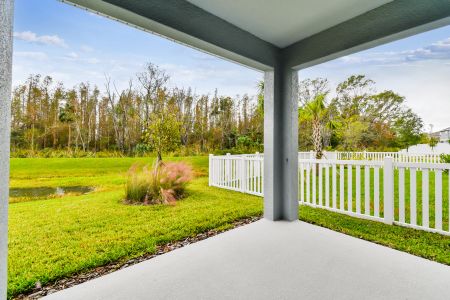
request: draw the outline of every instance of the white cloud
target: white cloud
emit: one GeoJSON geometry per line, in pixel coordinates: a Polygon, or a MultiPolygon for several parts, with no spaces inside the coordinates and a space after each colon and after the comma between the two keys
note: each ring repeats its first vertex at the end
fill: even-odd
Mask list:
{"type": "Polygon", "coordinates": [[[89,58],[85,59],[86,62],[90,64],[96,64],[100,63],[100,60],[96,58],[89,58]]]}
{"type": "Polygon", "coordinates": [[[63,60],[75,62],[82,64],[99,64],[101,61],[98,59],[94,57],[88,58],[81,56],[76,52],[73,51],[68,53],[65,56],[61,57],[63,60]]]}
{"type": "Polygon", "coordinates": [[[217,65],[202,64],[189,66],[178,64],[162,64],[159,66],[169,74],[171,78],[170,82],[172,86],[191,88],[196,92],[202,94],[212,94],[217,87],[219,94],[233,96],[237,94],[241,95],[246,94],[252,95],[256,93],[256,86],[259,79],[260,81],[260,74],[256,71],[238,66],[229,66],[217,67],[217,65]]]}
{"type": "Polygon", "coordinates": [[[46,60],[48,57],[46,53],[42,52],[23,51],[15,51],[14,54],[17,57],[29,58],[35,60],[40,60],[38,61],[46,60]]]}
{"type": "Polygon", "coordinates": [[[92,52],[95,50],[91,47],[86,45],[82,45],[80,48],[81,51],[84,52],[89,53],[87,52],[92,52]]]}
{"type": "Polygon", "coordinates": [[[21,32],[14,32],[14,37],[20,40],[35,43],[47,45],[52,45],[61,47],[66,48],[68,47],[64,40],[57,35],[42,35],[40,36],[33,32],[29,31],[25,31],[21,32]]]}
{"type": "Polygon", "coordinates": [[[70,59],[76,59],[80,56],[75,52],[69,52],[71,53],[67,53],[66,57],[70,59]]]}
{"type": "Polygon", "coordinates": [[[427,46],[410,50],[402,51],[378,52],[373,52],[369,51],[342,57],[336,61],[346,64],[393,64],[406,63],[414,61],[437,60],[450,60],[450,38],[449,38],[433,43],[427,46]]]}

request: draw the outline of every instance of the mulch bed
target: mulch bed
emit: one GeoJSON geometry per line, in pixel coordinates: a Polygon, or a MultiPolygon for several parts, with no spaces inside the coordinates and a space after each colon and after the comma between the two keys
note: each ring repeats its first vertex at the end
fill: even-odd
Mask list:
{"type": "Polygon", "coordinates": [[[243,219],[233,222],[231,228],[224,230],[211,230],[197,235],[193,237],[189,237],[183,240],[174,242],[159,246],[158,245],[154,254],[147,254],[122,262],[109,264],[104,266],[98,267],[90,271],[84,273],[76,274],[66,278],[58,280],[51,284],[42,287],[38,282],[35,289],[26,294],[21,294],[13,299],[37,299],[56,292],[82,283],[102,276],[113,272],[133,265],[153,258],[157,256],[188,245],[208,238],[229,230],[254,222],[260,219],[262,217],[251,217],[249,218],[243,219]]]}

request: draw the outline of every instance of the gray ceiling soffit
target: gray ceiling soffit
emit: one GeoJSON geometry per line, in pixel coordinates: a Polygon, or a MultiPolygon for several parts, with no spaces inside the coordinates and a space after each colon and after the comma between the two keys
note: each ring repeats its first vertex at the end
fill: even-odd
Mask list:
{"type": "MultiPolygon", "coordinates": [[[[78,0],[68,0],[71,2],[98,11],[99,2],[108,3],[118,8],[125,10],[163,25],[145,29],[152,31],[210,53],[225,57],[251,67],[262,70],[269,69],[274,66],[280,49],[273,45],[251,34],[184,0],[153,0],[149,1],[135,0],[106,0],[100,1],[78,0]]],[[[127,22],[133,24],[133,20],[121,20],[127,22]]]]}
{"type": "Polygon", "coordinates": [[[450,0],[396,0],[319,33],[298,42],[282,50],[282,55],[287,65],[299,69],[320,63],[385,43],[445,25],[450,24],[450,0]]]}

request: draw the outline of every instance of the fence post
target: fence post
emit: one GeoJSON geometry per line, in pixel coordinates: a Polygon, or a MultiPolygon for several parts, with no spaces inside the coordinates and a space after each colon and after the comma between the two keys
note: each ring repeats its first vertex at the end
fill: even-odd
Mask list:
{"type": "Polygon", "coordinates": [[[393,161],[392,157],[385,157],[383,166],[384,190],[384,222],[387,224],[393,224],[394,218],[394,176],[393,161]]]}
{"type": "Polygon", "coordinates": [[[315,158],[314,151],[312,150],[310,150],[310,159],[314,159],[315,158]]]}
{"type": "Polygon", "coordinates": [[[209,186],[213,185],[212,184],[213,174],[213,167],[212,163],[213,159],[213,154],[209,154],[209,186]]]}
{"type": "Polygon", "coordinates": [[[241,159],[241,165],[240,180],[241,184],[240,189],[241,187],[241,192],[245,193],[247,189],[247,179],[246,177],[247,171],[246,156],[242,156],[241,159]]]}

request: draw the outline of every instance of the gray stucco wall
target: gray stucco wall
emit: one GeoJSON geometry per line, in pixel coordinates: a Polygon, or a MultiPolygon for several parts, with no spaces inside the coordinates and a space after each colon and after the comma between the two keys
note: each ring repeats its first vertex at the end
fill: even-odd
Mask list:
{"type": "Polygon", "coordinates": [[[13,6],[14,0],[1,0],[0,3],[0,299],[6,299],[7,287],[7,245],[9,186],[9,175],[10,137],[10,113],[11,91],[12,63],[12,35],[13,13],[13,6]]]}

